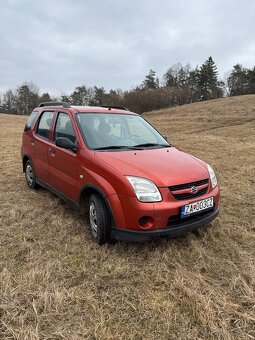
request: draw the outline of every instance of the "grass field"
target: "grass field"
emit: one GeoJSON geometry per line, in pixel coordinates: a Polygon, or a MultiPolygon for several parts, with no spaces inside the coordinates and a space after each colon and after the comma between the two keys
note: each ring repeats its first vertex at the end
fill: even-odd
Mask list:
{"type": "Polygon", "coordinates": [[[88,226],[84,218],[55,196],[45,190],[31,191],[26,186],[21,167],[20,150],[22,131],[27,117],[0,115],[0,305],[0,339],[215,339],[255,339],[255,132],[255,95],[202,102],[145,114],[146,118],[158,128],[175,145],[205,160],[215,168],[221,188],[221,216],[207,228],[172,240],[160,239],[150,243],[138,244],[119,243],[100,247],[91,242],[88,226]]]}

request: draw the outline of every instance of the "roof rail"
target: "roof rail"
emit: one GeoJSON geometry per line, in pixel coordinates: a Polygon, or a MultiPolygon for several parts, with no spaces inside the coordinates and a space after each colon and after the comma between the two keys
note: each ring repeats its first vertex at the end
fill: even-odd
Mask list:
{"type": "Polygon", "coordinates": [[[65,102],[43,102],[39,104],[38,107],[53,106],[63,106],[65,108],[69,108],[71,107],[69,103],[65,102]]]}
{"type": "Polygon", "coordinates": [[[99,107],[108,108],[109,110],[114,109],[118,109],[122,110],[129,111],[129,109],[123,106],[113,105],[99,105],[99,107]]]}

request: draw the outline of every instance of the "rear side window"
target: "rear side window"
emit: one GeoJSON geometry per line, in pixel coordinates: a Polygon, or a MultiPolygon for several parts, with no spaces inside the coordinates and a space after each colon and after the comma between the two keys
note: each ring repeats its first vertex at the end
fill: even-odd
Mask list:
{"type": "Polygon", "coordinates": [[[68,114],[60,112],[58,116],[56,125],[54,133],[54,143],[58,137],[64,137],[69,139],[74,143],[76,142],[76,138],[74,130],[72,125],[71,120],[68,114]]]}
{"type": "Polygon", "coordinates": [[[29,117],[25,126],[24,131],[26,131],[30,130],[38,114],[38,112],[37,111],[33,111],[29,117]]]}
{"type": "Polygon", "coordinates": [[[50,128],[54,114],[54,112],[50,112],[44,111],[40,119],[39,124],[37,130],[37,134],[42,137],[48,139],[49,137],[50,128]]]}

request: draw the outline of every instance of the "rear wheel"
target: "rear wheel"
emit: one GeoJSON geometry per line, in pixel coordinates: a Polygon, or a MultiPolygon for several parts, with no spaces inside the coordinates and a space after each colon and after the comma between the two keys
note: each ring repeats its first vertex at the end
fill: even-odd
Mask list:
{"type": "Polygon", "coordinates": [[[36,178],[33,166],[30,160],[27,160],[25,164],[25,174],[26,182],[29,188],[31,189],[35,189],[39,186],[36,183],[36,178]]]}
{"type": "Polygon", "coordinates": [[[89,220],[91,229],[92,239],[97,243],[100,245],[110,241],[111,231],[111,224],[108,210],[105,203],[102,199],[98,194],[93,194],[90,196],[89,205],[89,220]]]}

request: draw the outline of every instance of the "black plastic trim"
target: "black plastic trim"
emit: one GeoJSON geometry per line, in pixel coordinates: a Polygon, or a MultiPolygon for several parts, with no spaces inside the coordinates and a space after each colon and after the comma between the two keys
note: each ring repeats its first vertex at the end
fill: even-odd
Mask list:
{"type": "Polygon", "coordinates": [[[28,159],[32,164],[33,166],[32,160],[30,156],[26,154],[23,154],[22,157],[22,161],[23,173],[25,173],[25,168],[24,159],[27,158],[28,158],[28,159]]]}
{"type": "Polygon", "coordinates": [[[112,228],[112,232],[111,237],[117,240],[121,241],[142,242],[149,241],[153,239],[153,237],[162,236],[175,237],[186,232],[194,230],[213,221],[217,217],[219,213],[219,207],[210,214],[206,215],[206,217],[202,216],[200,220],[188,222],[184,220],[182,224],[176,227],[170,227],[162,229],[151,230],[145,231],[131,230],[119,228],[112,228]]]}
{"type": "Polygon", "coordinates": [[[198,192],[194,194],[192,193],[184,193],[180,194],[171,192],[171,193],[176,200],[182,200],[193,199],[201,196],[206,194],[208,191],[208,186],[204,188],[198,191],[196,191],[198,192]]]}
{"type": "Polygon", "coordinates": [[[79,202],[81,205],[81,196],[84,190],[88,189],[92,189],[98,192],[103,199],[108,209],[110,216],[112,227],[115,226],[115,222],[112,208],[109,202],[105,193],[99,188],[95,185],[91,183],[87,183],[86,185],[82,186],[81,191],[80,189],[79,202]]]}
{"type": "Polygon", "coordinates": [[[56,189],[50,186],[49,184],[42,180],[38,178],[36,178],[36,183],[38,184],[44,188],[48,190],[62,199],[69,204],[74,208],[77,210],[80,210],[80,205],[76,202],[72,200],[62,193],[56,189]]]}
{"type": "Polygon", "coordinates": [[[188,189],[192,187],[193,186],[199,186],[207,184],[209,184],[209,178],[206,178],[206,179],[195,181],[187,183],[171,186],[169,186],[170,191],[176,191],[184,189],[188,189]]]}

